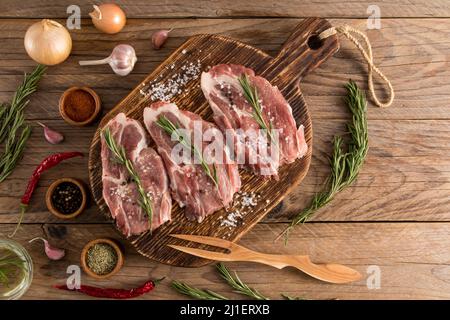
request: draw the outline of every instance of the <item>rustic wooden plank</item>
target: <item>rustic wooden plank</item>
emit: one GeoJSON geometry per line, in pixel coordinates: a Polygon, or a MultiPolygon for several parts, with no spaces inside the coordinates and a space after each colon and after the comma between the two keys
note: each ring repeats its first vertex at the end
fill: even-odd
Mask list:
{"type": "MultiPolygon", "coordinates": [[[[341,17],[362,18],[368,16],[368,6],[375,4],[368,0],[359,0],[348,2],[336,0],[318,1],[306,0],[277,1],[263,0],[252,2],[243,2],[228,0],[214,1],[188,0],[190,1],[176,0],[168,2],[161,0],[152,1],[138,0],[120,0],[115,2],[121,5],[126,12],[128,17],[150,18],[173,17],[181,18],[190,17],[261,17],[268,16],[291,17],[341,17]]],[[[380,7],[382,17],[450,17],[450,7],[448,2],[444,0],[427,1],[423,0],[386,0],[375,3],[380,7]]],[[[0,17],[61,18],[67,17],[66,11],[71,2],[67,1],[43,0],[38,2],[31,0],[16,1],[12,0],[3,0],[0,4],[0,17]]],[[[77,0],[84,18],[92,9],[92,2],[87,0],[77,0]]]]}
{"type": "MultiPolygon", "coordinates": [[[[450,220],[450,201],[447,196],[450,188],[450,161],[448,157],[450,146],[450,138],[448,121],[427,120],[388,120],[370,120],[369,125],[369,155],[358,180],[347,190],[343,192],[330,205],[315,216],[313,221],[364,221],[373,220],[446,221],[450,220]],[[395,139],[390,138],[395,134],[395,139]]],[[[42,129],[33,122],[33,133],[22,161],[10,178],[0,185],[0,223],[11,223],[16,221],[18,202],[33,169],[49,152],[79,150],[87,154],[89,144],[96,128],[92,127],[81,129],[72,127],[59,120],[46,121],[51,127],[65,134],[67,141],[61,145],[51,146],[42,138],[42,129]]],[[[309,172],[303,181],[271,216],[268,221],[284,221],[304,207],[316,191],[320,190],[329,172],[327,157],[331,151],[331,139],[334,134],[344,134],[345,120],[313,119],[314,136],[313,155],[309,172]]],[[[72,176],[88,182],[87,159],[76,158],[63,163],[44,174],[25,218],[25,222],[55,222],[59,221],[46,211],[44,196],[46,189],[54,180],[62,176],[72,176]]],[[[94,205],[89,210],[70,223],[77,222],[104,222],[105,220],[94,205]]],[[[345,105],[335,107],[337,112],[346,114],[345,105]]]]}
{"type": "MultiPolygon", "coordinates": [[[[188,37],[198,33],[215,33],[233,37],[275,55],[293,28],[300,21],[296,19],[194,19],[137,20],[131,20],[125,32],[112,36],[101,34],[93,27],[87,25],[81,30],[73,32],[74,48],[72,56],[63,64],[50,68],[36,99],[30,104],[29,117],[58,119],[57,103],[60,95],[68,86],[83,84],[91,86],[99,92],[106,108],[110,109],[188,37]],[[108,66],[86,67],[82,68],[76,63],[83,59],[93,59],[107,56],[118,42],[128,42],[136,48],[139,60],[132,74],[119,81],[108,66]],[[165,47],[158,51],[152,50],[149,41],[151,33],[157,29],[175,27],[165,47]]],[[[450,97],[450,69],[445,67],[450,56],[448,41],[450,34],[450,21],[431,19],[387,19],[382,21],[382,30],[369,30],[368,34],[374,48],[375,61],[392,81],[396,91],[396,99],[392,108],[380,109],[370,108],[369,119],[449,119],[448,104],[450,97]]],[[[351,77],[365,88],[366,76],[365,64],[350,42],[342,38],[341,49],[334,57],[303,80],[301,86],[314,118],[344,118],[343,113],[336,111],[335,107],[346,93],[342,85],[351,77]]],[[[34,62],[28,58],[23,48],[23,35],[33,20],[0,20],[0,41],[6,45],[0,46],[0,100],[8,99],[22,77],[22,72],[31,70],[34,62]]],[[[362,30],[366,29],[365,20],[331,20],[336,25],[347,23],[362,30]]]]}
{"type": "MultiPolygon", "coordinates": [[[[347,265],[361,272],[364,279],[353,284],[341,285],[326,284],[302,274],[293,269],[277,270],[270,267],[252,263],[227,263],[231,270],[236,270],[244,281],[272,299],[280,299],[279,292],[311,299],[450,299],[449,265],[450,227],[449,223],[308,223],[294,230],[286,247],[281,241],[273,243],[273,238],[284,228],[284,224],[259,224],[241,240],[241,244],[255,250],[268,253],[309,254],[314,262],[335,262],[347,265]],[[371,265],[379,266],[381,273],[381,289],[368,289],[366,284],[367,268],[371,265]]],[[[67,276],[66,270],[69,265],[78,264],[82,245],[95,238],[107,236],[119,239],[112,226],[90,225],[47,225],[43,228],[39,225],[26,225],[18,233],[16,239],[28,249],[34,261],[35,270],[33,284],[24,299],[89,299],[89,297],[53,289],[51,285],[64,283],[67,276]],[[61,261],[50,261],[45,257],[41,243],[28,244],[26,241],[36,236],[49,236],[50,243],[67,249],[67,256],[61,261]]],[[[168,277],[155,291],[142,297],[142,299],[179,299],[183,297],[173,291],[169,286],[171,280],[181,280],[198,287],[210,289],[230,297],[242,299],[243,297],[231,293],[231,289],[225,285],[211,265],[195,269],[173,267],[150,261],[139,255],[123,241],[125,248],[125,264],[123,269],[110,280],[100,281],[89,279],[86,275],[82,274],[82,283],[107,287],[134,287],[151,278],[168,277]]],[[[9,233],[14,226],[2,224],[0,228],[0,232],[9,233]]]]}
{"type": "MultiPolygon", "coordinates": [[[[370,148],[368,160],[357,183],[314,218],[318,221],[344,221],[373,219],[386,220],[448,220],[448,131],[449,71],[445,64],[449,57],[448,34],[448,21],[432,19],[409,19],[405,20],[383,20],[383,29],[387,32],[369,31],[376,57],[386,74],[392,77],[397,91],[396,103],[389,109],[369,108],[370,148]],[[424,119],[436,119],[440,121],[421,121],[424,119]],[[406,119],[417,119],[413,121],[397,121],[406,119]]],[[[235,37],[273,53],[278,49],[298,19],[183,19],[179,20],[132,20],[129,32],[112,37],[101,35],[93,28],[74,34],[75,53],[84,59],[107,55],[116,42],[125,41],[128,37],[141,58],[134,73],[120,81],[114,74],[105,74],[109,66],[81,69],[75,64],[79,58],[70,58],[68,62],[49,69],[49,75],[43,80],[40,92],[35,95],[27,111],[28,120],[55,119],[47,123],[66,134],[67,142],[59,146],[50,146],[41,138],[41,132],[36,126],[22,164],[8,180],[0,185],[1,222],[16,222],[17,202],[34,167],[45,156],[52,151],[77,149],[85,152],[95,128],[73,128],[63,122],[59,116],[57,106],[60,94],[70,85],[86,84],[95,88],[102,98],[106,113],[118,102],[177,46],[192,34],[212,31],[235,37]],[[174,31],[165,48],[160,51],[149,50],[148,35],[154,29],[175,25],[180,28],[174,31]],[[91,44],[94,40],[98,45],[94,50],[91,44]]],[[[293,214],[303,207],[315,191],[319,190],[327,174],[326,156],[330,149],[329,141],[334,133],[343,132],[343,120],[348,119],[348,114],[341,100],[345,92],[342,87],[349,75],[364,85],[364,65],[353,62],[357,54],[346,41],[342,41],[343,49],[323,66],[304,79],[302,86],[313,120],[315,142],[311,170],[299,189],[286,200],[278,215],[293,214]]],[[[0,72],[0,100],[10,99],[12,92],[20,81],[24,70],[31,70],[33,63],[23,51],[22,36],[31,20],[0,20],[0,38],[5,45],[0,47],[2,58],[0,72]]],[[[28,222],[44,221],[56,222],[46,210],[42,200],[46,187],[54,179],[70,170],[71,175],[87,180],[85,159],[75,159],[45,174],[27,217],[28,222]]],[[[75,222],[104,221],[93,207],[88,213],[79,217],[75,222]]],[[[362,28],[365,22],[361,20],[335,20],[339,23],[349,23],[362,28]]]]}

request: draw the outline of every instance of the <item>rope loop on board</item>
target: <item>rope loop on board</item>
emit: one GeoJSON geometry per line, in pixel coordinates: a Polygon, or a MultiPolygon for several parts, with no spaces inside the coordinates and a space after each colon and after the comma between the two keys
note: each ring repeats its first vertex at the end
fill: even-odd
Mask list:
{"type": "Polygon", "coordinates": [[[382,108],[388,107],[393,103],[395,95],[394,89],[390,81],[375,65],[373,61],[372,49],[371,44],[367,36],[362,32],[352,27],[347,25],[342,25],[344,26],[332,27],[325,30],[318,35],[319,40],[323,40],[333,35],[338,34],[342,34],[354,44],[360,52],[367,63],[368,67],[368,85],[369,91],[373,100],[377,106],[382,108]],[[387,85],[389,89],[389,99],[385,102],[381,102],[377,96],[375,92],[373,81],[373,72],[379,75],[387,85]],[[358,35],[362,40],[365,45],[366,49],[363,46],[358,38],[357,39],[358,35]]]}

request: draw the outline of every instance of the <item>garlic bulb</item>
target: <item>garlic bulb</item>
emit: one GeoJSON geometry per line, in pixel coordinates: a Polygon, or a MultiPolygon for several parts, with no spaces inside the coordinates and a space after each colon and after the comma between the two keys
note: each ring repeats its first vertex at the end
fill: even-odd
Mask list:
{"type": "Polygon", "coordinates": [[[67,59],[70,54],[72,47],[72,40],[70,34],[64,26],[54,20],[44,19],[43,20],[35,23],[29,27],[25,35],[24,42],[26,51],[31,58],[40,64],[49,65],[55,65],[60,63],[67,59]]]}
{"type": "Polygon", "coordinates": [[[80,61],[79,63],[81,66],[92,65],[109,64],[115,73],[121,76],[125,76],[129,74],[133,69],[137,59],[134,48],[132,46],[125,44],[120,44],[115,47],[112,52],[110,56],[104,59],[99,60],[87,61],[80,61]]]}

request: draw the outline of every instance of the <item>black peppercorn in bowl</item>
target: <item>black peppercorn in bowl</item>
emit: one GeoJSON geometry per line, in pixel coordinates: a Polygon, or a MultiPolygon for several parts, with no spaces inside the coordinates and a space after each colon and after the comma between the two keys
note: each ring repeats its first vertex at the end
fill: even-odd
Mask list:
{"type": "Polygon", "coordinates": [[[72,178],[60,178],[52,183],[49,187],[46,194],[46,204],[49,211],[60,219],[71,219],[83,212],[87,204],[87,193],[85,185],[79,180],[72,178]]]}

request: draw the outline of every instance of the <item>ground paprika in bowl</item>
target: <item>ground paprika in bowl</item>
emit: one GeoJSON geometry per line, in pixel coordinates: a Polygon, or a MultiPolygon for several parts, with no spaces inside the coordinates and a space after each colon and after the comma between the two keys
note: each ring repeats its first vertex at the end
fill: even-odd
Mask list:
{"type": "Polygon", "coordinates": [[[84,126],[93,122],[99,114],[101,109],[101,104],[99,96],[91,89],[87,87],[71,87],[63,93],[60,99],[59,104],[60,113],[64,120],[71,125],[84,126]]]}

